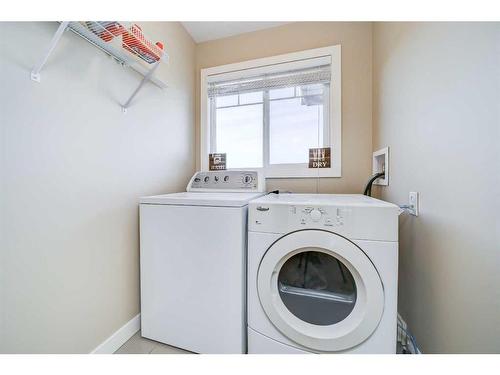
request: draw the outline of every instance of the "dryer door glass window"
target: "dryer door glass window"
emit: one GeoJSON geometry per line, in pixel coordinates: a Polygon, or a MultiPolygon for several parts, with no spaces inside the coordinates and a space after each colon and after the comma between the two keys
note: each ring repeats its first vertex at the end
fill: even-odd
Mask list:
{"type": "Polygon", "coordinates": [[[278,291],[283,302],[289,311],[301,320],[312,324],[324,326],[337,323],[345,319],[352,311],[356,302],[356,286],[353,276],[346,266],[338,259],[326,253],[310,248],[293,256],[285,262],[280,270],[278,278],[278,291]]]}

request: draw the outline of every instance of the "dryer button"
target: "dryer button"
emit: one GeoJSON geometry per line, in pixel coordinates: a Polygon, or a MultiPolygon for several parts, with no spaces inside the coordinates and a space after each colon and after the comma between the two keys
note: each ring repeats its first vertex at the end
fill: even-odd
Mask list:
{"type": "Polygon", "coordinates": [[[311,209],[310,215],[311,219],[315,222],[317,222],[321,219],[322,215],[321,211],[320,211],[317,209],[313,209],[312,211],[311,209]]]}

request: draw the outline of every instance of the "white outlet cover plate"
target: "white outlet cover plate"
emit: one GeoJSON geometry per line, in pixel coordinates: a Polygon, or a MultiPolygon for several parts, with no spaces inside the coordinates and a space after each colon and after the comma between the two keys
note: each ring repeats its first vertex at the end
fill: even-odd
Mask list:
{"type": "Polygon", "coordinates": [[[373,152],[372,163],[372,175],[381,171],[380,165],[383,163],[385,166],[385,178],[380,178],[374,181],[374,185],[381,185],[385,186],[389,185],[389,147],[385,147],[385,148],[377,150],[378,151],[373,152]]]}
{"type": "Polygon", "coordinates": [[[409,192],[409,200],[408,204],[409,206],[408,210],[411,215],[418,216],[419,214],[419,196],[418,192],[409,192]]]}

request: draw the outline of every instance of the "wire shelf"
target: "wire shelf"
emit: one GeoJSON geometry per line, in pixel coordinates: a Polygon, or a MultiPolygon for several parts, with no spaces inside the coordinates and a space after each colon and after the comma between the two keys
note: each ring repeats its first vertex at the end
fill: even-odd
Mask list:
{"type": "Polygon", "coordinates": [[[148,75],[152,69],[155,69],[155,65],[168,62],[168,54],[163,50],[163,46],[160,42],[154,43],[143,34],[139,26],[129,23],[114,21],[72,21],[68,23],[68,27],[71,31],[80,36],[106,53],[123,65],[131,68],[140,74],[144,77],[148,76],[149,80],[156,85],[162,88],[166,88],[167,84],[157,77],[152,75],[148,75]]]}
{"type": "Polygon", "coordinates": [[[32,80],[41,83],[41,71],[63,34],[65,30],[69,29],[106,53],[121,64],[134,70],[144,77],[121,108],[125,114],[128,107],[142,87],[149,81],[161,88],[167,87],[166,83],[154,75],[161,63],[168,62],[168,54],[163,50],[164,46],[161,42],[154,43],[144,35],[141,28],[136,24],[126,23],[115,21],[62,21],[57,29],[44,54],[31,71],[30,75],[32,80]]]}

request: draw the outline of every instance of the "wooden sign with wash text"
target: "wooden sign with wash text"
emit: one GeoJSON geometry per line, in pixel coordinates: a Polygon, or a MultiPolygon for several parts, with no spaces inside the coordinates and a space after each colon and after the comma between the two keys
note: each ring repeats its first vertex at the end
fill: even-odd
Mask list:
{"type": "Polygon", "coordinates": [[[213,154],[209,154],[209,170],[211,171],[226,170],[226,154],[224,153],[211,153],[213,154]]]}

